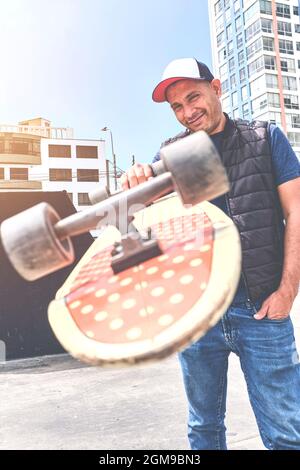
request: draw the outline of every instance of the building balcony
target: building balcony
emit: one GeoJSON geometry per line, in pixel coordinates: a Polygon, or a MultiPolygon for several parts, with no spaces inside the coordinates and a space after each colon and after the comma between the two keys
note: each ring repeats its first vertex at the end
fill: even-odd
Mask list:
{"type": "Polygon", "coordinates": [[[41,153],[40,142],[41,138],[36,136],[22,134],[18,133],[0,133],[0,164],[14,164],[41,165],[41,153]]]}
{"type": "Polygon", "coordinates": [[[0,151],[0,164],[14,164],[35,165],[40,165],[41,163],[41,157],[39,153],[39,155],[10,153],[1,153],[0,151]]]}
{"type": "Polygon", "coordinates": [[[0,180],[0,191],[3,190],[19,190],[17,189],[24,190],[42,190],[42,182],[38,181],[22,180],[0,180]]]}

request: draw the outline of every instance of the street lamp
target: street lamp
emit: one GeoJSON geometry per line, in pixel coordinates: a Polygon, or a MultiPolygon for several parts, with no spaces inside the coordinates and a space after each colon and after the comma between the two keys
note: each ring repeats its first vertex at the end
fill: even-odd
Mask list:
{"type": "Polygon", "coordinates": [[[117,190],[117,174],[116,157],[114,151],[113,138],[111,130],[107,127],[105,127],[100,130],[105,132],[108,131],[110,132],[111,144],[112,154],[113,166],[114,182],[115,190],[117,190]]]}

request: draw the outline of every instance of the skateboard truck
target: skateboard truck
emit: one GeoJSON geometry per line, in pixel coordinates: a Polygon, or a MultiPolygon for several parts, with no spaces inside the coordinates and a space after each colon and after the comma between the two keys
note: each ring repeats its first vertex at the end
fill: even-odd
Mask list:
{"type": "MultiPolygon", "coordinates": [[[[101,187],[96,189],[89,192],[89,197],[91,204],[95,204],[103,201],[109,198],[114,195],[119,194],[123,191],[118,191],[111,193],[109,188],[106,185],[105,187],[101,187]]],[[[158,176],[166,172],[165,165],[164,167],[164,162],[161,160],[150,165],[152,170],[153,176],[158,176]]]]}
{"type": "Polygon", "coordinates": [[[129,268],[137,265],[147,260],[160,255],[163,253],[157,241],[157,240],[146,239],[142,237],[138,230],[131,230],[122,236],[121,242],[116,242],[112,251],[112,259],[111,266],[115,275],[129,268]]]}
{"type": "MultiPolygon", "coordinates": [[[[173,143],[161,149],[160,154],[162,162],[158,164],[160,174],[154,178],[128,190],[117,193],[97,203],[83,211],[61,219],[52,207],[46,203],[41,203],[26,210],[4,221],[1,226],[1,237],[3,246],[12,264],[19,274],[28,280],[35,280],[71,264],[74,260],[74,252],[70,237],[107,225],[116,225],[116,221],[108,220],[107,215],[113,211],[118,216],[124,216],[128,219],[128,210],[135,205],[139,205],[137,210],[141,210],[163,196],[173,191],[177,192],[183,204],[193,205],[203,201],[212,199],[228,191],[229,185],[225,169],[222,164],[217,151],[208,135],[204,131],[199,131],[183,139],[173,143]]],[[[115,255],[117,262],[117,269],[131,262],[134,256],[135,250],[140,251],[142,257],[150,254],[156,247],[140,242],[134,243],[131,236],[123,239],[123,252],[115,255]]]]}
{"type": "MultiPolygon", "coordinates": [[[[147,260],[162,254],[161,248],[156,240],[151,240],[151,228],[148,227],[147,238],[141,236],[139,232],[132,224],[134,217],[128,217],[127,226],[130,226],[130,230],[122,234],[121,242],[115,242],[114,247],[111,253],[112,257],[111,266],[115,275],[129,268],[137,265],[147,260]]],[[[89,197],[92,204],[95,204],[103,201],[116,194],[120,194],[122,191],[111,193],[107,187],[102,188],[98,188],[89,193],[89,197]]],[[[165,172],[163,161],[159,161],[152,165],[151,166],[153,175],[157,176],[165,172]]]]}

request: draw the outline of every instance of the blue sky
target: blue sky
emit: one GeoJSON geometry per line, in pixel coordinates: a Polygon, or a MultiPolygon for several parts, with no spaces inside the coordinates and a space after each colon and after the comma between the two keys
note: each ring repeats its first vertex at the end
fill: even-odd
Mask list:
{"type": "MultiPolygon", "coordinates": [[[[211,65],[211,59],[207,0],[4,0],[0,0],[0,52],[1,62],[0,85],[0,123],[13,124],[25,119],[41,116],[51,120],[53,126],[74,128],[76,138],[108,138],[100,129],[105,126],[110,127],[113,133],[114,144],[119,166],[125,169],[131,164],[131,155],[135,155],[137,161],[145,162],[151,160],[162,141],[180,131],[180,127],[167,104],[152,103],[151,94],[167,63],[176,58],[193,56],[211,65]]],[[[108,140],[106,157],[110,158],[111,147],[108,140]]]]}

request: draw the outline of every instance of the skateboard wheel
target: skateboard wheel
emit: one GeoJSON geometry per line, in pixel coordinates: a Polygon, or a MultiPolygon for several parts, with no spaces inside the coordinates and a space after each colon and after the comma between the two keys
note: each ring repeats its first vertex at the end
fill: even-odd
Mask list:
{"type": "Polygon", "coordinates": [[[210,200],[229,191],[229,184],[225,169],[222,163],[219,155],[214,145],[208,135],[203,131],[198,131],[183,139],[175,142],[161,149],[160,154],[167,170],[171,172],[173,179],[175,188],[184,204],[196,204],[205,200],[210,200]]]}
{"type": "Polygon", "coordinates": [[[64,267],[66,267],[74,261],[74,253],[73,246],[69,238],[60,241],[55,233],[54,226],[60,219],[55,210],[48,204],[43,202],[16,215],[4,221],[1,225],[1,237],[3,246],[10,261],[19,274],[27,280],[33,281],[64,267]]]}

